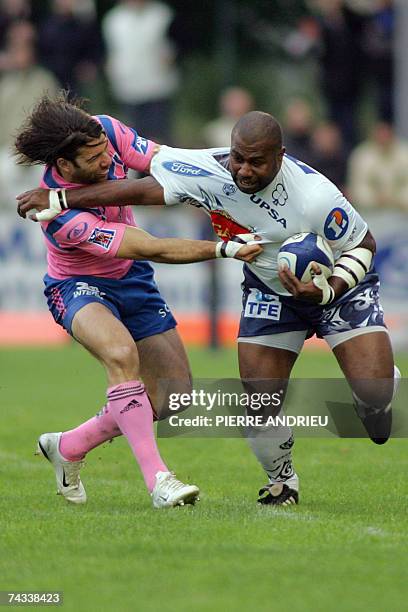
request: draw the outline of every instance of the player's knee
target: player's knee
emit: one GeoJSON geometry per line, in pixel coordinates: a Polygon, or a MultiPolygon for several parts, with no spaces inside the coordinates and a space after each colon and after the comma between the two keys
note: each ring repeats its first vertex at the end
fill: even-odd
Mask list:
{"type": "Polygon", "coordinates": [[[248,415],[258,416],[262,416],[265,421],[270,417],[274,418],[279,414],[282,409],[288,384],[288,379],[246,380],[242,379],[242,383],[248,398],[248,405],[246,410],[248,415]]]}
{"type": "Polygon", "coordinates": [[[111,346],[104,360],[107,368],[111,370],[128,372],[130,371],[134,372],[139,369],[139,362],[137,349],[134,344],[128,343],[130,344],[119,344],[111,346]]]}
{"type": "Polygon", "coordinates": [[[377,380],[370,380],[362,381],[353,389],[355,398],[358,403],[368,405],[375,410],[381,410],[388,406],[392,401],[394,394],[394,379],[379,379],[377,380]]]}

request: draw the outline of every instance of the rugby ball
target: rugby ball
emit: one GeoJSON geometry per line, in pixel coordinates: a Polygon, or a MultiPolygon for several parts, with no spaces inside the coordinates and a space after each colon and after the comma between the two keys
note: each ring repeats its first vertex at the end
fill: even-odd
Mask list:
{"type": "Polygon", "coordinates": [[[316,262],[327,279],[332,274],[334,265],[334,257],[331,248],[325,239],[319,235],[311,233],[300,233],[294,235],[283,242],[279,250],[277,261],[279,270],[287,266],[299,280],[306,283],[311,281],[312,277],[312,270],[311,263],[316,262]]]}

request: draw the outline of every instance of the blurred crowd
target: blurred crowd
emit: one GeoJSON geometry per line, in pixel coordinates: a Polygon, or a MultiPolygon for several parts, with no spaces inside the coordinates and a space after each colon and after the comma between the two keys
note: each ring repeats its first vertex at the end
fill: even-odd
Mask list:
{"type": "MultiPolygon", "coordinates": [[[[117,114],[146,137],[165,143],[183,145],[174,136],[174,101],[185,86],[183,71],[186,53],[195,52],[192,39],[186,47],[187,21],[182,28],[179,22],[181,2],[158,0],[105,0],[103,12],[98,0],[50,0],[46,3],[27,0],[0,0],[0,168],[1,206],[12,204],[15,193],[37,184],[39,169],[16,167],[10,152],[15,131],[36,99],[45,91],[52,93],[64,86],[75,94],[91,96],[101,84],[106,92],[104,112],[117,114]]],[[[312,58],[317,67],[320,106],[306,96],[298,95],[287,98],[280,117],[285,133],[285,145],[289,153],[321,171],[350,196],[357,207],[408,210],[408,144],[400,140],[394,132],[393,40],[395,13],[394,0],[302,0],[307,11],[277,37],[273,19],[263,19],[261,29],[264,45],[262,53],[267,53],[267,40],[277,41],[286,58],[299,65],[307,58],[312,58]],[[370,99],[369,119],[361,120],[363,100],[370,99]]],[[[194,140],[195,146],[228,146],[231,128],[241,115],[260,106],[255,92],[236,81],[210,94],[218,100],[218,113],[198,130],[194,140]]]]}

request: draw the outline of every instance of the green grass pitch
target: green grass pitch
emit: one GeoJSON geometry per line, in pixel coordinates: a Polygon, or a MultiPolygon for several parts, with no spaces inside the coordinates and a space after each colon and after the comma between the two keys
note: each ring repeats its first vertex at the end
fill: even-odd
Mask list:
{"type": "MultiPolygon", "coordinates": [[[[64,590],[64,610],[89,611],[245,611],[254,609],[303,611],[386,611],[407,609],[408,590],[406,562],[408,537],[407,524],[408,482],[407,440],[392,440],[383,447],[377,447],[367,440],[299,439],[295,446],[295,466],[301,478],[301,503],[297,508],[277,509],[256,506],[256,492],[266,479],[242,439],[164,439],[159,442],[163,454],[180,478],[196,482],[202,487],[202,501],[196,506],[154,512],[132,456],[123,438],[90,453],[83,475],[89,499],[85,507],[70,507],[55,492],[53,471],[43,459],[32,456],[38,433],[70,428],[94,413],[104,404],[105,377],[99,364],[76,345],[54,350],[0,350],[0,590],[64,590]]],[[[196,377],[236,377],[237,369],[234,351],[225,350],[215,354],[195,349],[189,352],[196,377]]],[[[295,369],[298,376],[339,376],[339,370],[330,354],[304,354],[295,369]]],[[[408,367],[408,357],[397,360],[404,374],[408,367]]]]}

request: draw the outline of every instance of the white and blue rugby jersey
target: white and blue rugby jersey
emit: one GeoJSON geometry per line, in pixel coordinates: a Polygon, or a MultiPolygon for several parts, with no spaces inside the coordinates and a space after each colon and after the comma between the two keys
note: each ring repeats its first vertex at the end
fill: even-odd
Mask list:
{"type": "Polygon", "coordinates": [[[332,248],[337,259],[341,252],[354,248],[361,242],[367,230],[367,224],[332,182],[312,168],[288,155],[284,156],[282,167],[273,181],[263,190],[251,195],[238,190],[227,167],[229,148],[197,150],[180,149],[163,146],[152,159],[150,172],[163,188],[166,204],[188,203],[201,208],[210,216],[215,231],[224,241],[239,233],[255,232],[272,243],[263,245],[264,251],[249,268],[263,282],[280,295],[289,295],[278,279],[277,254],[282,243],[296,233],[311,232],[324,236],[332,248]]]}

